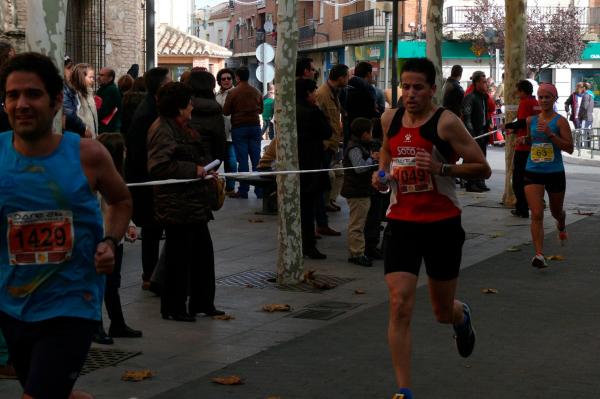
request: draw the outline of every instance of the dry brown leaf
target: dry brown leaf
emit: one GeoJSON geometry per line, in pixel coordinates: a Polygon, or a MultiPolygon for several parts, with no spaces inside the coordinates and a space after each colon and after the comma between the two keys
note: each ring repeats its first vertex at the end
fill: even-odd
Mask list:
{"type": "Polygon", "coordinates": [[[324,282],[316,281],[317,280],[313,280],[309,281],[310,286],[311,285],[315,288],[323,290],[326,290],[335,288],[337,285],[324,282]]]}
{"type": "Polygon", "coordinates": [[[262,219],[249,219],[248,221],[251,223],[264,223],[264,220],[262,219]]]}
{"type": "Polygon", "coordinates": [[[482,293],[487,294],[497,294],[498,292],[498,290],[494,288],[483,288],[482,291],[482,293]]]}
{"type": "Polygon", "coordinates": [[[545,258],[548,260],[550,260],[555,261],[553,260],[561,261],[567,259],[564,256],[560,255],[551,255],[545,258]]]}
{"type": "Polygon", "coordinates": [[[287,312],[291,310],[291,306],[287,304],[265,304],[267,305],[263,305],[262,310],[268,312],[274,312],[278,311],[287,312]]]}
{"type": "Polygon", "coordinates": [[[225,385],[238,385],[243,384],[243,383],[242,379],[238,376],[234,375],[229,375],[231,376],[219,377],[212,377],[211,380],[216,383],[218,384],[225,385]]]}
{"type": "Polygon", "coordinates": [[[218,315],[211,317],[215,320],[234,320],[235,318],[234,316],[227,314],[223,314],[225,315],[218,315]]]}
{"type": "Polygon", "coordinates": [[[254,285],[248,283],[244,285],[246,286],[244,287],[249,288],[254,288],[254,285]]]}
{"type": "Polygon", "coordinates": [[[357,295],[362,295],[366,293],[365,290],[361,289],[355,289],[354,293],[357,295]]]}
{"type": "Polygon", "coordinates": [[[125,381],[129,381],[138,382],[152,377],[153,375],[152,371],[151,371],[147,369],[145,370],[141,370],[135,371],[129,370],[124,372],[121,377],[121,380],[125,381]]]}
{"type": "Polygon", "coordinates": [[[303,273],[303,281],[306,282],[310,282],[311,280],[315,280],[316,278],[315,276],[316,270],[309,270],[303,273]]]}

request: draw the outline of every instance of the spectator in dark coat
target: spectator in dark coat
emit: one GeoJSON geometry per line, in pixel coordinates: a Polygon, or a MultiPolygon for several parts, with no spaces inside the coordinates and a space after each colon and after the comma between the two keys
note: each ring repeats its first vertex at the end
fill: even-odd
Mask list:
{"type": "Polygon", "coordinates": [[[120,130],[122,109],[122,98],[121,93],[115,82],[115,71],[110,68],[102,68],[98,76],[99,87],[96,94],[102,99],[102,103],[98,111],[98,117],[99,125],[98,129],[99,133],[108,132],[117,132],[120,130]]]}
{"type": "Polygon", "coordinates": [[[204,71],[193,71],[186,83],[192,88],[192,104],[194,108],[192,112],[192,117],[190,126],[198,132],[206,154],[211,162],[216,159],[223,161],[225,157],[225,149],[226,141],[225,124],[221,105],[216,101],[214,92],[216,84],[215,78],[211,73],[204,71]]]}
{"type": "MultiPolygon", "coordinates": [[[[310,79],[297,79],[296,84],[298,147],[299,166],[300,170],[323,169],[324,150],[323,141],[331,137],[332,131],[327,119],[317,105],[316,98],[317,83],[310,79]]],[[[303,248],[303,255],[313,259],[323,259],[327,257],[317,250],[315,236],[315,211],[319,198],[326,191],[330,189],[329,177],[327,172],[318,173],[300,174],[300,181],[301,220],[303,248]]]]}
{"type": "Polygon", "coordinates": [[[462,103],[464,98],[464,90],[460,84],[460,80],[462,76],[463,68],[459,65],[454,65],[452,68],[450,77],[447,79],[443,89],[443,106],[451,111],[460,118],[461,114],[462,103]]]}
{"type": "MultiPolygon", "coordinates": [[[[374,88],[371,84],[373,80],[372,73],[372,65],[367,62],[360,62],[355,68],[353,77],[349,80],[346,100],[345,100],[348,117],[348,124],[351,125],[354,119],[359,117],[371,119],[380,117],[376,103],[376,93],[374,88]]],[[[348,143],[349,137],[344,136],[344,143],[348,143]]]]}
{"type": "MultiPolygon", "coordinates": [[[[158,221],[166,228],[166,273],[161,296],[161,312],[163,318],[179,321],[195,321],[195,314],[203,313],[209,316],[225,314],[214,307],[215,286],[214,253],[208,223],[213,217],[209,200],[214,180],[204,180],[184,185],[163,185],[154,187],[154,210],[158,221]],[[189,301],[186,308],[188,293],[189,301]]],[[[197,132],[189,126],[193,108],[190,101],[192,92],[190,87],[182,83],[171,82],[159,89],[157,96],[157,105],[159,116],[150,128],[148,135],[148,171],[153,179],[190,179],[207,176],[204,167],[208,161],[197,132]]]]}
{"type": "MultiPolygon", "coordinates": [[[[150,69],[145,75],[146,86],[148,91],[146,96],[135,112],[131,125],[126,135],[126,142],[127,154],[125,167],[126,179],[129,183],[149,181],[147,158],[148,154],[147,147],[147,135],[150,127],[158,117],[155,97],[158,89],[169,81],[168,69],[159,67],[150,69]]],[[[159,256],[159,243],[164,229],[155,221],[154,215],[152,189],[151,187],[131,187],[131,192],[133,203],[133,212],[132,219],[137,226],[141,228],[142,238],[142,246],[143,288],[148,289],[150,285],[150,279],[159,256]]]]}
{"type": "Polygon", "coordinates": [[[122,104],[121,132],[124,136],[128,133],[133,117],[138,107],[142,102],[146,96],[146,88],[143,76],[134,80],[134,83],[131,89],[124,94],[122,104]]]}

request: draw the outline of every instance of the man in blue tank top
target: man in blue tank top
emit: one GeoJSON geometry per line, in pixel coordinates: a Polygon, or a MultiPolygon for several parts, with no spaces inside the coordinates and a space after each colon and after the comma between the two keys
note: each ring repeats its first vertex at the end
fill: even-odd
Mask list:
{"type": "Polygon", "coordinates": [[[0,326],[7,342],[11,358],[24,392],[23,398],[80,398],[88,396],[72,389],[85,360],[96,324],[100,321],[104,275],[113,271],[115,249],[128,226],[131,212],[131,201],[128,189],[114,166],[110,156],[100,143],[66,132],[62,135],[52,133],[53,119],[62,106],[62,78],[49,57],[34,53],[24,53],[10,60],[0,72],[0,95],[13,130],[0,136],[0,326]],[[96,194],[97,190],[108,203],[104,227],[96,194]]]}

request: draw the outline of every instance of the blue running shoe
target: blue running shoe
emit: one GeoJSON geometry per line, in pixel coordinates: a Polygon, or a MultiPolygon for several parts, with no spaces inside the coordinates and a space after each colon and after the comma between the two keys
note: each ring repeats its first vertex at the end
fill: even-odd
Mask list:
{"type": "Polygon", "coordinates": [[[470,307],[465,303],[463,303],[464,315],[464,323],[460,326],[454,326],[455,336],[454,336],[459,354],[464,358],[469,357],[472,353],[474,348],[476,335],[472,324],[471,311],[470,307]]]}

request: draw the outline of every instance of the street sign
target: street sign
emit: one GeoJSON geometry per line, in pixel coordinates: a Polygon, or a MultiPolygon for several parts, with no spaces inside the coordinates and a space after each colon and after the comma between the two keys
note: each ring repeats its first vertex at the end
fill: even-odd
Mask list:
{"type": "Polygon", "coordinates": [[[260,64],[257,68],[256,72],[256,76],[259,81],[263,83],[268,83],[273,81],[275,73],[275,69],[273,65],[271,64],[260,64]],[[263,79],[263,70],[264,72],[264,82],[263,79]]]}
{"type": "Polygon", "coordinates": [[[257,47],[256,52],[256,57],[260,63],[268,63],[274,60],[275,54],[274,48],[269,44],[267,43],[262,43],[257,47]]]}
{"type": "Polygon", "coordinates": [[[266,33],[272,33],[274,28],[274,27],[273,23],[269,20],[267,20],[264,24],[264,26],[263,26],[266,33]]]}

